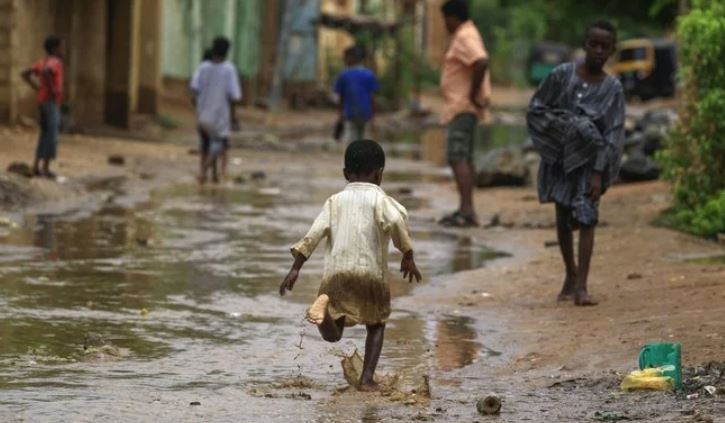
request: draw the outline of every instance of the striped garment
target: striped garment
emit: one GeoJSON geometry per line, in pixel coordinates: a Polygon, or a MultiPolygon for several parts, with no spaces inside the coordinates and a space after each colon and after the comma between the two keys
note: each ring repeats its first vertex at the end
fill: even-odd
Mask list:
{"type": "Polygon", "coordinates": [[[387,195],[379,186],[368,183],[349,183],[344,190],[330,197],[325,203],[321,212],[304,238],[290,248],[293,255],[301,254],[308,259],[323,238],[327,238],[323,278],[319,292],[330,297],[329,313],[334,320],[345,317],[345,324],[349,326],[357,324],[377,324],[386,321],[390,313],[390,292],[386,276],[388,269],[388,250],[391,238],[395,247],[404,253],[413,250],[407,227],[407,212],[404,207],[387,195]]]}
{"type": "Polygon", "coordinates": [[[621,161],[624,138],[624,116],[625,105],[622,87],[616,78],[608,76],[600,83],[588,83],[577,77],[575,64],[568,63],[559,66],[545,79],[531,100],[527,117],[529,133],[542,159],[538,179],[538,192],[541,203],[555,202],[571,210],[573,220],[583,225],[595,225],[598,221],[597,205],[588,197],[592,172],[601,172],[603,191],[609,187],[618,174],[621,161]]]}

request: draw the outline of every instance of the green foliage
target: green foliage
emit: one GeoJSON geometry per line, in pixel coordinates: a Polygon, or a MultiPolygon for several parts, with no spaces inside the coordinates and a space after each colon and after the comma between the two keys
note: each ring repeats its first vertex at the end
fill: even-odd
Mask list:
{"type": "Polygon", "coordinates": [[[713,235],[719,233],[725,233],[725,191],[721,191],[720,195],[707,201],[704,205],[693,210],[680,210],[675,213],[676,222],[686,225],[688,231],[692,232],[698,235],[707,236],[713,235]]]}
{"type": "Polygon", "coordinates": [[[695,233],[706,235],[725,231],[725,128],[725,120],[721,117],[725,106],[725,70],[722,65],[722,59],[725,55],[725,3],[719,0],[694,0],[693,11],[679,20],[678,33],[681,50],[681,75],[684,80],[683,105],[680,111],[680,122],[669,138],[665,150],[658,156],[664,167],[664,176],[672,182],[678,219],[691,226],[695,233]]]}

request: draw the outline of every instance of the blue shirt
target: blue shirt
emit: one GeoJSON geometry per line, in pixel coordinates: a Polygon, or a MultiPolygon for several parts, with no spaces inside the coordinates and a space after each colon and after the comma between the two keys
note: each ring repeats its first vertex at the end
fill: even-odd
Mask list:
{"type": "Polygon", "coordinates": [[[335,92],[342,97],[344,118],[347,120],[361,120],[366,121],[371,119],[373,115],[372,104],[372,96],[373,92],[379,89],[379,84],[377,79],[373,72],[366,68],[361,66],[356,66],[344,70],[339,76],[335,85],[335,92]]]}

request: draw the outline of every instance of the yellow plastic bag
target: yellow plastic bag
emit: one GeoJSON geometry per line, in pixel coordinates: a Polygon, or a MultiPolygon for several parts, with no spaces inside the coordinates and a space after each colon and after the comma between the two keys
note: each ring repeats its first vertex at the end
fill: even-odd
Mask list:
{"type": "Polygon", "coordinates": [[[664,368],[647,368],[649,369],[638,370],[632,372],[624,378],[620,386],[623,391],[644,390],[673,391],[675,387],[674,378],[663,376],[664,368]]]}

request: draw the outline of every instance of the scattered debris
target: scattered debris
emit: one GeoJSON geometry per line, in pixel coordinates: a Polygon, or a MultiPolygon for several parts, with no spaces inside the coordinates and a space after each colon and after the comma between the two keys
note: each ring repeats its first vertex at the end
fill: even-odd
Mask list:
{"type": "Polygon", "coordinates": [[[479,169],[476,178],[476,187],[520,186],[525,186],[529,181],[529,168],[526,163],[521,149],[514,147],[502,147],[504,148],[495,149],[485,155],[477,164],[476,168],[479,169]]]}
{"type": "Polygon", "coordinates": [[[501,220],[500,215],[497,213],[492,216],[492,217],[488,224],[485,225],[484,228],[489,228],[496,227],[501,225],[501,220]]]}
{"type": "Polygon", "coordinates": [[[487,396],[478,400],[476,404],[476,407],[479,413],[483,415],[492,415],[499,414],[501,409],[502,404],[501,400],[498,395],[492,393],[487,396]]]}
{"type": "Polygon", "coordinates": [[[112,155],[108,156],[108,162],[110,165],[123,166],[125,163],[125,157],[121,155],[112,155]]]}
{"type": "Polygon", "coordinates": [[[618,412],[602,411],[595,412],[593,417],[595,421],[610,422],[614,422],[627,420],[631,420],[631,418],[618,412]]]}
{"type": "Polygon", "coordinates": [[[12,162],[7,168],[7,172],[16,174],[30,179],[33,175],[33,171],[31,167],[27,164],[22,162],[12,162]]]}

